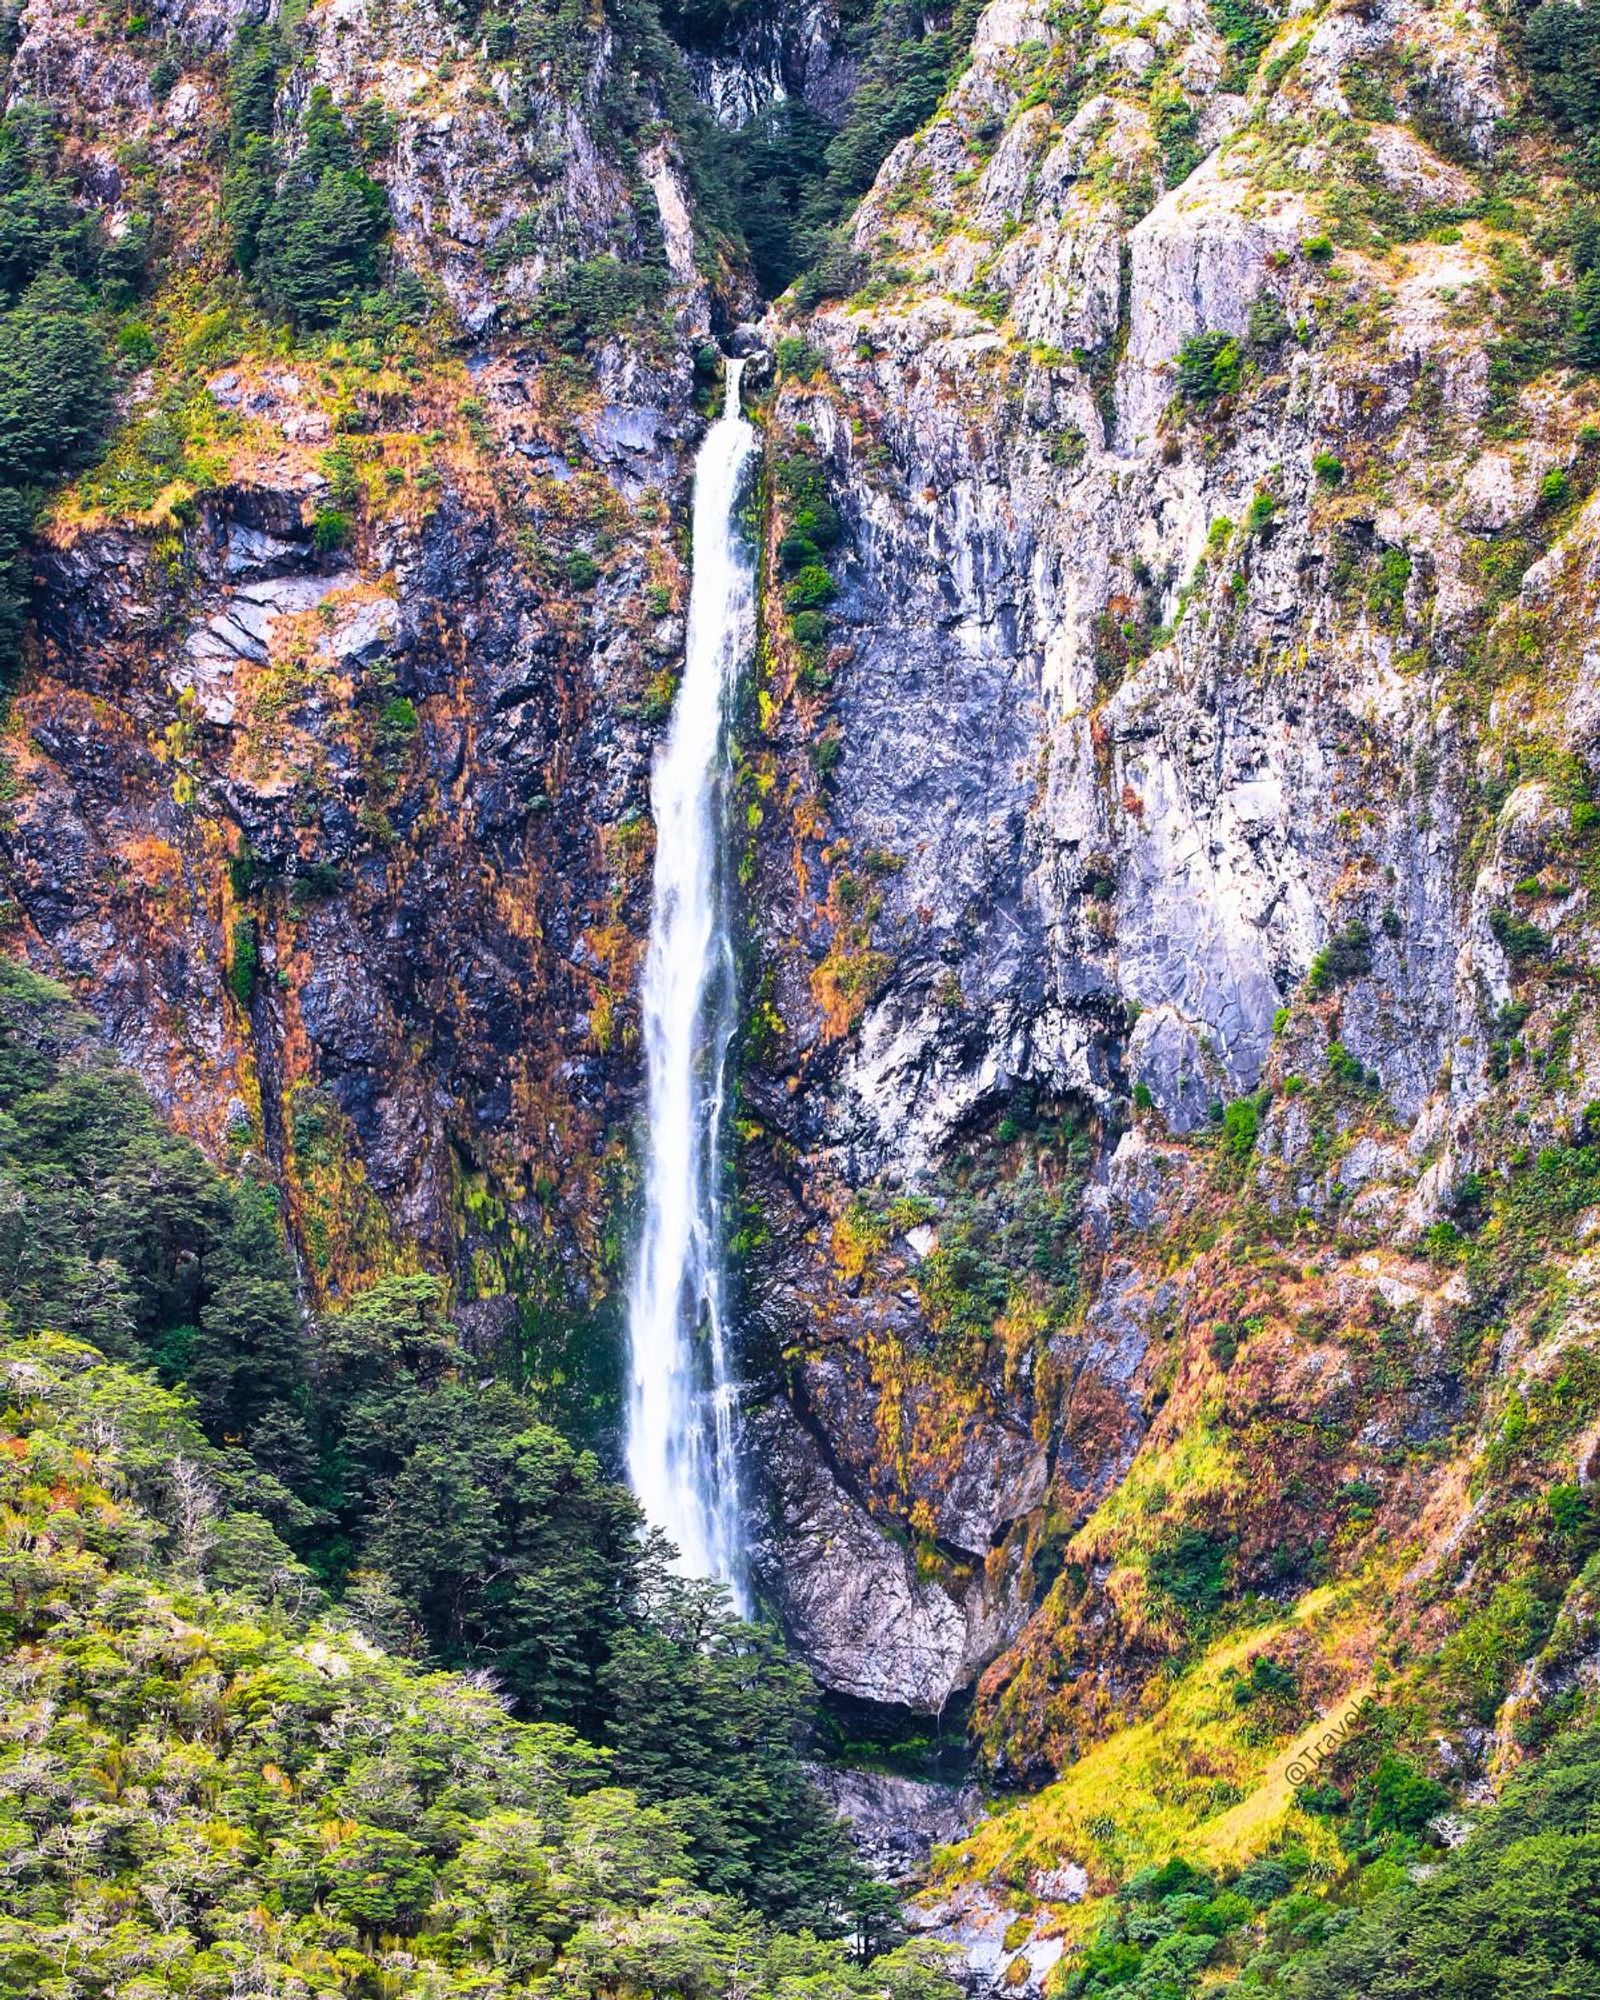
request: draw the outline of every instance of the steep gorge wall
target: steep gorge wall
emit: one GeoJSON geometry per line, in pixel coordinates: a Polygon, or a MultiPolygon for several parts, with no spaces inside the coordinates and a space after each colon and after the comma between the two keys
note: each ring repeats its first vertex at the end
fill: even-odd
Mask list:
{"type": "MultiPolygon", "coordinates": [[[[752,1275],[755,1315],[785,1366],[756,1437],[783,1466],[770,1561],[807,1651],[839,1685],[934,1706],[1012,1634],[980,1691],[980,1723],[1001,1766],[1047,1770],[1136,1708],[1153,1666],[1182,1652],[1188,1622],[1160,1578],[1186,1534],[1226,1551],[1228,1589],[1291,1605],[1316,1580],[1364,1576],[1391,1632],[1418,1612],[1378,1552],[1443,1531],[1509,1567],[1536,1559],[1449,1515],[1505,1405],[1571,1369],[1592,1335],[1587,1234],[1549,1216],[1536,1272],[1517,1221],[1529,1171],[1565,1172],[1597,1083],[1591,968],[1595,387],[1563,366],[1571,268],[1557,228],[1559,155],[1489,17],[1400,7],[1310,10],[1267,21],[1244,61],[1205,11],[992,7],[979,25],[973,62],[928,128],[895,150],[853,225],[863,289],[805,318],[770,420],[774,466],[809,463],[844,516],[824,634],[775,608],[819,601],[794,564],[773,566],[774,628],[749,757],[770,1024],[745,1165],[784,1246],[752,1275]]],[[[1552,1476],[1587,1477],[1594,1411],[1584,1397],[1543,1442],[1552,1476]]]]}
{"type": "Polygon", "coordinates": [[[128,383],[124,424],[107,462],[61,505],[38,553],[38,652],[10,720],[13,793],[5,837],[15,939],[74,981],[174,1117],[222,1157],[264,1150],[285,1185],[309,1288],[322,1296],[416,1257],[455,1276],[466,1322],[543,1377],[581,1422],[602,1403],[615,1323],[595,1337],[593,1316],[616,1283],[629,1163],[632,986],[648,912],[648,754],[681,646],[685,575],[676,534],[697,417],[692,356],[709,331],[717,243],[697,239],[670,129],[641,154],[615,126],[615,50],[575,21],[561,68],[476,61],[471,41],[430,8],[313,10],[278,101],[286,131],[316,82],[349,114],[379,106],[392,122],[383,174],[400,258],[437,290],[445,317],[386,353],[359,339],[283,346],[228,271],[218,219],[223,54],[235,19],[180,11],[130,44],[109,15],[84,22],[32,7],[11,69],[14,102],[49,99],[75,175],[102,195],[110,223],[176,188],[179,202],[158,224],[172,270],[150,304],[159,357],[128,383]],[[524,310],[541,283],[608,251],[663,270],[656,321],[577,360],[524,310]]]}

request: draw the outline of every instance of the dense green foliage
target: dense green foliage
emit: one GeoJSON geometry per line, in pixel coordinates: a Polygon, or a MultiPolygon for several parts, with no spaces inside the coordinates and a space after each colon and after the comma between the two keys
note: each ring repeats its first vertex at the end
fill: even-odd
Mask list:
{"type": "Polygon", "coordinates": [[[1538,1766],[1516,1777],[1471,1837],[1421,1879],[1405,1879],[1329,1927],[1326,1947],[1290,1970],[1282,1985],[1299,2000],[1339,2000],[1356,1993],[1368,2000],[1423,2000],[1468,1993],[1490,2000],[1536,1995],[1568,2000],[1600,1991],[1600,1832],[1595,1829],[1595,1800],[1600,1794],[1600,1732],[1586,1731],[1557,1742],[1538,1766]]]}
{"type": "Polygon", "coordinates": [[[318,1600],[306,1572],[263,1519],[233,1505],[230,1470],[179,1397],[81,1344],[50,1334],[0,1339],[0,1485],[6,1523],[0,1615],[9,1647],[0,1666],[0,1993],[35,2000],[338,1994],[374,1999],[651,1994],[825,2000],[869,1993],[897,2000],[941,2000],[953,1990],[926,1954],[903,1949],[862,1970],[838,1943],[769,1932],[746,1906],[696,1882],[694,1808],[647,1803],[618,1785],[619,1761],[560,1727],[515,1721],[488,1686],[391,1658],[318,1600]]]}
{"type": "Polygon", "coordinates": [[[945,16],[896,0],[874,0],[845,27],[845,56],[856,68],[857,83],[838,127],[831,126],[802,104],[787,100],[770,105],[727,143],[733,202],[761,289],[775,294],[803,271],[800,295],[808,303],[854,290],[864,274],[840,227],[895,144],[927,120],[964,64],[980,8],[976,0],[962,0],[945,16]]]}
{"type": "Polygon", "coordinates": [[[299,1309],[273,1191],[251,1180],[229,1181],[161,1124],[139,1086],[95,1045],[64,995],[22,968],[0,962],[0,1282],[15,1334],[66,1331],[122,1362],[148,1365],[188,1395],[199,1430],[185,1449],[215,1506],[228,1506],[229,1576],[267,1590],[289,1575],[306,1602],[326,1592],[390,1648],[447,1667],[491,1672],[521,1717],[565,1725],[614,1751],[616,1772],[646,1798],[677,1813],[697,1884],[781,1920],[841,1932],[869,1890],[803,1768],[812,1689],[770,1634],[732,1618],[716,1592],[673,1576],[660,1541],[643,1540],[637,1504],[505,1382],[484,1381],[461,1350],[433,1278],[395,1276],[307,1325],[299,1309]]]}
{"type": "Polygon", "coordinates": [[[1175,2000],[1198,1991],[1221,1995],[1280,1994],[1301,2000],[1436,2000],[1469,1995],[1475,2000],[1576,2000],[1600,1990],[1600,1834],[1594,1830],[1594,1801],[1600,1781],[1600,1732],[1589,1730],[1558,1741],[1539,1764],[1518,1774],[1461,1845],[1447,1853],[1428,1845],[1450,1795],[1402,1756],[1384,1752],[1347,1800],[1331,1783],[1308,1787],[1308,1804],[1323,1796],[1343,1815],[1339,1834],[1352,1862],[1346,1875],[1318,1886],[1305,1849],[1290,1845],[1222,1882],[1180,1858],[1134,1876],[1064,1981],[1064,2000],[1175,2000]]]}
{"type": "Polygon", "coordinates": [[[1178,390],[1186,402],[1201,408],[1238,391],[1243,362],[1241,346],[1235,337],[1221,331],[1209,330],[1192,336],[1184,342],[1177,355],[1178,390]]]}
{"type": "Polygon", "coordinates": [[[126,305],[141,279],[149,234],[148,219],[134,213],[114,241],[62,171],[56,138],[45,111],[24,105],[0,118],[0,674],[9,669],[25,615],[24,539],[49,485],[90,461],[102,440],[111,411],[111,374],[103,325],[109,312],[126,305]]]}
{"type": "Polygon", "coordinates": [[[300,328],[329,327],[359,306],[380,284],[380,255],[388,232],[387,200],[382,189],[363,169],[356,137],[324,86],[312,89],[300,122],[299,143],[288,161],[274,136],[276,95],[289,52],[279,29],[249,22],[241,28],[230,53],[228,84],[228,157],[224,180],[224,212],[237,262],[271,306],[300,328]]]}
{"type": "Polygon", "coordinates": [[[1591,10],[1567,0],[1548,0],[1531,11],[1523,26],[1523,48],[1537,101],[1563,126],[1588,138],[1600,127],[1600,23],[1591,10]]]}

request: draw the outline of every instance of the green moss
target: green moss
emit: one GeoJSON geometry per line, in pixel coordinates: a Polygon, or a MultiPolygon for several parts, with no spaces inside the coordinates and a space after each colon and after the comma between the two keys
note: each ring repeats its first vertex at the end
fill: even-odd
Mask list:
{"type": "Polygon", "coordinates": [[[246,914],[235,918],[231,934],[227,977],[229,989],[241,1007],[248,1007],[252,998],[259,966],[259,952],[255,921],[246,914]]]}

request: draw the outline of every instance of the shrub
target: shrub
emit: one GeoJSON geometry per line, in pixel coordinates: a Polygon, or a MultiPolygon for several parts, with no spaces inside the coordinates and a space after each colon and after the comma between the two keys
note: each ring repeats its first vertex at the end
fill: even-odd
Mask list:
{"type": "Polygon", "coordinates": [[[578,592],[586,592],[594,588],[600,577],[599,567],[592,556],[584,550],[573,550],[566,556],[563,566],[564,575],[569,586],[578,592]]]}
{"type": "Polygon", "coordinates": [[[1183,343],[1176,357],[1180,395],[1194,407],[1203,407],[1238,390],[1243,361],[1240,343],[1234,336],[1218,331],[1205,331],[1192,336],[1183,343]]]}
{"type": "Polygon", "coordinates": [[[1590,370],[1600,369],[1600,266],[1581,274],[1574,287],[1569,308],[1567,339],[1567,357],[1576,366],[1590,370]]]}
{"type": "Polygon", "coordinates": [[[1304,240],[1301,246],[1303,252],[1313,263],[1325,263],[1331,260],[1334,254],[1334,246],[1330,238],[1325,234],[1316,234],[1304,240]]]}
{"type": "Polygon", "coordinates": [[[1455,1224],[1447,1219],[1440,1219],[1429,1226],[1422,1234],[1422,1247],[1430,1259],[1442,1263],[1453,1262],[1462,1243],[1461,1233],[1455,1224]]]}
{"type": "Polygon", "coordinates": [[[1337,456],[1326,450],[1318,450],[1312,458],[1312,470],[1319,483],[1329,487],[1337,486],[1342,480],[1344,472],[1343,464],[1337,456]]]}
{"type": "Polygon", "coordinates": [[[1265,349],[1278,345],[1290,333],[1290,324],[1281,303],[1272,292],[1263,292],[1251,303],[1246,330],[1252,346],[1265,349]]]}
{"type": "Polygon", "coordinates": [[[1230,91],[1241,91],[1246,87],[1262,52],[1271,40],[1277,24],[1277,17],[1266,8],[1254,4],[1252,0],[1211,0],[1212,21],[1229,54],[1222,86],[1230,91]]]}
{"type": "Polygon", "coordinates": [[[816,543],[808,536],[792,528],[779,540],[777,552],[780,560],[786,568],[799,569],[820,559],[820,551],[816,543]]]}
{"type": "Polygon", "coordinates": [[[1225,1594],[1231,1547],[1225,1540],[1193,1527],[1181,1531],[1174,1540],[1152,1551],[1147,1571],[1150,1583],[1184,1610],[1204,1614],[1218,1610],[1225,1594]]]}
{"type": "Polygon", "coordinates": [[[1255,1909],[1262,1909],[1286,1895],[1292,1886],[1292,1876],[1280,1860],[1265,1857],[1249,1863],[1233,1885],[1235,1892],[1247,1898],[1255,1909]]]}
{"type": "Polygon", "coordinates": [[[1564,469],[1557,467],[1548,471],[1541,482],[1539,496],[1541,503],[1547,507],[1555,508],[1565,505],[1570,498],[1572,490],[1569,476],[1564,469]]]}
{"type": "Polygon", "coordinates": [[[1369,592],[1369,605],[1382,623],[1392,626],[1398,622],[1403,611],[1405,595],[1412,573],[1411,557],[1402,549],[1390,548],[1383,552],[1369,592]]]}
{"type": "Polygon", "coordinates": [[[1489,913],[1489,926],[1492,934],[1512,964],[1519,966],[1544,958],[1549,952],[1549,940],[1543,930],[1534,922],[1518,917],[1512,910],[1497,906],[1489,913]]]}
{"type": "Polygon", "coordinates": [[[157,348],[149,327],[140,321],[129,321],[117,331],[116,345],[119,358],[133,368],[143,368],[155,359],[157,348]]]}
{"type": "Polygon", "coordinates": [[[1428,1823],[1450,1803],[1450,1794],[1443,1785],[1421,1773],[1405,1758],[1389,1752],[1379,1762],[1373,1781],[1373,1802],[1368,1821],[1374,1830],[1392,1830],[1412,1835],[1424,1833],[1428,1823]]]}
{"type": "Polygon", "coordinates": [[[1277,500],[1270,492],[1262,491],[1253,497],[1245,518],[1246,533],[1258,535],[1266,531],[1273,524],[1277,509],[1277,500]]]}
{"type": "Polygon", "coordinates": [[[411,700],[404,696],[395,696],[384,703],[378,717],[378,742],[381,753],[398,754],[416,734],[419,726],[417,712],[411,700]]]}
{"type": "Polygon", "coordinates": [[[234,920],[227,977],[230,990],[241,1007],[248,1007],[253,994],[259,963],[259,951],[254,921],[246,915],[240,915],[234,920]]]}
{"type": "Polygon", "coordinates": [[[802,610],[794,613],[791,623],[791,629],[796,640],[801,646],[809,648],[822,645],[826,640],[828,627],[826,618],[822,612],[814,610],[802,610]]]}
{"type": "Polygon", "coordinates": [[[790,335],[779,338],[774,351],[777,371],[782,376],[802,382],[811,380],[820,368],[822,359],[821,353],[802,337],[790,335]]]}
{"type": "Polygon", "coordinates": [[[1147,1083],[1141,1080],[1134,1084],[1132,1095],[1133,1104],[1139,1111],[1148,1111],[1153,1108],[1154,1102],[1152,1091],[1147,1083]]]}
{"type": "Polygon", "coordinates": [[[1360,1060],[1349,1053],[1339,1040],[1331,1040],[1326,1051],[1326,1061],[1330,1076],[1337,1082],[1359,1087],[1369,1082],[1369,1073],[1360,1060]]]}
{"type": "Polygon", "coordinates": [[[1308,991],[1315,997],[1322,997],[1339,984],[1369,972],[1372,964],[1372,942],[1369,927],[1359,919],[1353,919],[1331,937],[1314,959],[1307,978],[1308,991]]]}
{"type": "Polygon", "coordinates": [[[111,411],[111,381],[101,338],[91,316],[91,303],[83,290],[63,269],[51,268],[32,280],[15,309],[0,318],[0,482],[20,486],[42,483],[83,466],[99,446],[111,411]]]}
{"type": "Polygon", "coordinates": [[[1065,469],[1070,469],[1083,462],[1087,449],[1087,439],[1079,427],[1070,424],[1063,427],[1052,442],[1048,450],[1048,456],[1052,464],[1065,469]]]}
{"type": "Polygon", "coordinates": [[[348,515],[335,506],[325,506],[316,513],[312,525],[312,538],[314,546],[320,552],[331,552],[348,546],[352,536],[352,526],[348,515]]]}
{"type": "Polygon", "coordinates": [[[1246,1159],[1255,1151],[1259,1128],[1259,1111],[1255,1100],[1247,1097],[1233,1101],[1226,1106],[1223,1118],[1224,1148],[1235,1159],[1246,1159]]]}
{"type": "Polygon", "coordinates": [[[837,509],[824,497],[813,495],[795,508],[791,518],[792,531],[809,539],[817,549],[832,548],[840,539],[843,524],[837,509]]]}
{"type": "Polygon", "coordinates": [[[827,568],[818,562],[804,565],[786,587],[784,593],[784,602],[793,610],[817,609],[829,603],[837,595],[837,585],[827,568]]]}

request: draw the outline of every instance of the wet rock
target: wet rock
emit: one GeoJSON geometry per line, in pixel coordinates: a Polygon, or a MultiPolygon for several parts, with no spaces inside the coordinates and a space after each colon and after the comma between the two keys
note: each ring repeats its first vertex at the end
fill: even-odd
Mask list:
{"type": "Polygon", "coordinates": [[[819,1764],[811,1774],[837,1813],[849,1823],[852,1838],[867,1867],[881,1879],[905,1887],[921,1879],[934,1847],[954,1843],[971,1831],[982,1811],[982,1797],[975,1785],[956,1786],[890,1773],[819,1764]]]}
{"type": "Polygon", "coordinates": [[[858,1699],[935,1714],[971,1677],[1005,1635],[1008,1608],[978,1576],[958,1596],[942,1582],[919,1575],[915,1550],[883,1529],[843,1488],[785,1404],[775,1402],[750,1415],[747,1428],[773,1511],[772,1525],[757,1551],[757,1562],[788,1627],[825,1685],[858,1699]]]}

